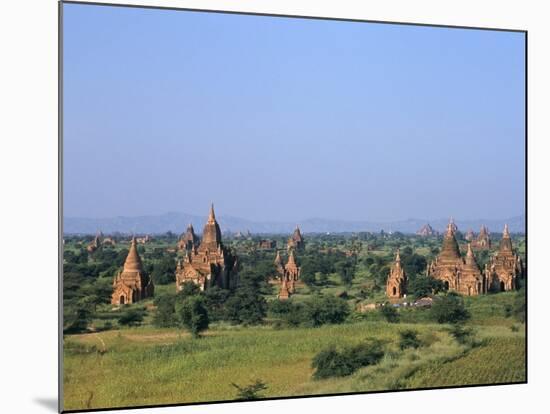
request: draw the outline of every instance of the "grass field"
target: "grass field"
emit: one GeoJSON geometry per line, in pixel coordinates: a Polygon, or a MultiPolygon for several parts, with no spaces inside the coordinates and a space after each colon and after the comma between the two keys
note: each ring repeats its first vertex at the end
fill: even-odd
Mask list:
{"type": "Polygon", "coordinates": [[[270,326],[244,328],[222,324],[213,326],[202,339],[194,339],[184,332],[173,329],[156,329],[147,326],[65,337],[64,368],[64,408],[73,409],[228,400],[236,399],[236,390],[232,383],[247,385],[260,378],[269,387],[261,396],[268,397],[398,389],[469,384],[483,384],[525,381],[525,336],[523,324],[511,329],[513,322],[503,316],[500,308],[513,298],[511,294],[503,294],[472,301],[468,304],[473,314],[471,325],[475,330],[479,346],[460,345],[448,332],[448,326],[428,323],[408,323],[390,324],[376,320],[310,328],[276,329],[270,326]],[[361,369],[351,376],[324,380],[312,380],[311,361],[314,355],[330,345],[342,346],[358,344],[368,338],[377,338],[385,342],[386,355],[379,364],[361,369]],[[398,350],[399,331],[415,328],[424,346],[418,349],[398,350]],[[478,323],[488,317],[492,324],[478,323]]]}

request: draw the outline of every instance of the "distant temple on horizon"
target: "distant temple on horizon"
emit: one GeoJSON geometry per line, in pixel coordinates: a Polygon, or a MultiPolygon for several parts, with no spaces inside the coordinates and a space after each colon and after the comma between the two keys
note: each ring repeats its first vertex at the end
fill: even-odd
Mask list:
{"type": "Polygon", "coordinates": [[[199,243],[199,239],[196,235],[193,227],[191,223],[190,223],[187,228],[185,233],[182,234],[179,239],[177,245],[177,250],[182,251],[191,251],[194,247],[198,247],[199,243]]]}
{"type": "Polygon", "coordinates": [[[291,249],[302,250],[305,248],[305,241],[301,233],[298,225],[296,225],[296,227],[292,235],[288,240],[287,245],[287,249],[291,249]]]}
{"type": "Polygon", "coordinates": [[[425,237],[432,236],[437,234],[434,230],[430,225],[431,224],[426,223],[423,227],[416,232],[416,234],[425,237]]]}
{"type": "Polygon", "coordinates": [[[231,288],[237,285],[237,257],[233,255],[230,250],[223,245],[222,240],[220,227],[216,220],[213,204],[211,206],[209,215],[203,230],[202,239],[198,247],[194,240],[190,249],[185,251],[183,259],[178,261],[176,269],[176,290],[180,291],[184,282],[192,282],[198,285],[202,291],[212,286],[217,286],[223,288],[231,288]]]}
{"type": "Polygon", "coordinates": [[[487,250],[491,248],[491,242],[488,229],[485,225],[482,225],[480,231],[480,232],[476,239],[472,241],[472,246],[474,249],[483,250],[487,250]]]}
{"type": "Polygon", "coordinates": [[[135,303],[143,299],[154,296],[154,287],[152,279],[144,270],[141,259],[137,250],[137,245],[136,238],[133,236],[129,251],[122,270],[115,277],[113,281],[113,291],[111,300],[111,304],[120,305],[135,303]]]}

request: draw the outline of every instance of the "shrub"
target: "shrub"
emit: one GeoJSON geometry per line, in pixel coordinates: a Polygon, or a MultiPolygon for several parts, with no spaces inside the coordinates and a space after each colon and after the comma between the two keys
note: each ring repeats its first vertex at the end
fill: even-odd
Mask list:
{"type": "Polygon", "coordinates": [[[413,330],[406,330],[400,332],[400,339],[399,346],[401,350],[407,349],[408,348],[412,348],[416,349],[422,346],[422,342],[418,339],[417,332],[413,330]]]}
{"type": "Polygon", "coordinates": [[[304,303],[300,313],[302,314],[302,320],[307,325],[316,327],[326,324],[335,324],[342,323],[350,313],[349,307],[346,301],[343,299],[332,296],[318,296],[304,303]]]}
{"type": "Polygon", "coordinates": [[[143,320],[144,315],[146,311],[142,308],[134,308],[126,311],[119,316],[118,321],[119,325],[132,326],[136,326],[140,324],[143,320]]]}
{"type": "Polygon", "coordinates": [[[340,377],[350,375],[360,368],[378,363],[384,355],[382,344],[378,341],[371,341],[344,350],[340,352],[333,346],[318,353],[312,360],[312,366],[315,370],[313,377],[316,379],[321,379],[333,377],[340,377]]]}
{"type": "Polygon", "coordinates": [[[458,343],[463,345],[471,343],[473,339],[473,331],[471,328],[467,328],[460,324],[456,324],[451,327],[449,332],[458,343]]]}
{"type": "Polygon", "coordinates": [[[408,288],[409,293],[413,295],[416,299],[438,293],[444,291],[445,289],[443,282],[428,276],[418,276],[410,281],[408,288]]]}
{"type": "Polygon", "coordinates": [[[387,322],[392,323],[398,323],[399,321],[399,314],[397,310],[392,306],[386,302],[385,306],[380,307],[380,312],[387,322]]]}
{"type": "Polygon", "coordinates": [[[175,314],[175,310],[176,296],[171,294],[165,294],[155,298],[154,302],[157,307],[153,319],[153,324],[158,327],[173,327],[177,325],[177,319],[175,314]]]}
{"type": "Polygon", "coordinates": [[[469,312],[465,308],[463,300],[461,296],[453,292],[449,292],[449,293],[434,300],[431,310],[431,315],[433,319],[439,323],[459,323],[468,320],[470,316],[469,312]]]}
{"type": "Polygon", "coordinates": [[[268,388],[266,384],[261,380],[258,379],[253,383],[246,386],[240,386],[234,383],[230,384],[238,390],[237,397],[238,400],[250,400],[257,399],[263,397],[258,393],[268,388]]]}
{"type": "Polygon", "coordinates": [[[267,311],[267,303],[262,295],[260,295],[258,291],[248,286],[244,286],[237,289],[233,295],[225,302],[225,306],[226,318],[231,322],[236,324],[241,323],[247,325],[253,325],[262,323],[267,311]]]}
{"type": "Polygon", "coordinates": [[[190,296],[185,298],[182,302],[176,304],[176,314],[180,324],[184,327],[196,338],[200,337],[200,333],[207,329],[209,325],[209,320],[207,310],[203,303],[204,301],[202,297],[198,296],[190,296]]]}
{"type": "Polygon", "coordinates": [[[513,306],[512,310],[512,314],[519,322],[524,323],[526,319],[526,303],[524,289],[520,289],[517,293],[513,306]]]}

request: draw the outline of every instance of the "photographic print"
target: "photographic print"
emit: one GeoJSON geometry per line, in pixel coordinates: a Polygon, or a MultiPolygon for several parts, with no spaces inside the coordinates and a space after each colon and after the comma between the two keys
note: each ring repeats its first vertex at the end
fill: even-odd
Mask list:
{"type": "Polygon", "coordinates": [[[521,383],[526,383],[526,32],[500,29],[466,28],[332,19],[86,4],[63,2],[62,7],[61,128],[62,170],[61,377],[63,411],[76,411],[521,383]]]}

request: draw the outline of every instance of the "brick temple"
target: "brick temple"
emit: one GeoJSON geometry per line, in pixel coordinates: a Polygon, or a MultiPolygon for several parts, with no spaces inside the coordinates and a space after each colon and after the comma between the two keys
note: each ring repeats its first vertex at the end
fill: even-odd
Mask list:
{"type": "Polygon", "coordinates": [[[228,248],[223,245],[220,227],[216,220],[214,208],[212,204],[208,218],[203,230],[202,237],[199,246],[194,243],[191,249],[185,252],[182,260],[178,261],[176,269],[176,290],[180,291],[184,282],[192,282],[198,285],[202,291],[212,286],[218,286],[222,288],[231,288],[237,285],[237,259],[228,248]]]}

